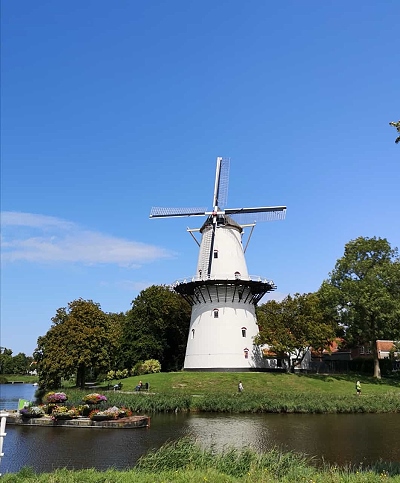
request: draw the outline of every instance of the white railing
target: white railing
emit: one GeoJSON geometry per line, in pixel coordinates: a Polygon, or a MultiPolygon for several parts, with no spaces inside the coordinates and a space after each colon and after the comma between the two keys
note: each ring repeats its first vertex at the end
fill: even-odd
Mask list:
{"type": "Polygon", "coordinates": [[[202,281],[213,280],[223,280],[232,281],[236,280],[249,281],[256,281],[270,284],[275,285],[273,281],[260,276],[256,276],[250,275],[246,277],[230,273],[228,274],[223,274],[213,275],[209,276],[205,275],[194,277],[189,277],[182,279],[180,279],[173,283],[172,286],[178,285],[182,283],[186,283],[202,281]]]}
{"type": "MultiPolygon", "coordinates": [[[[3,451],[3,447],[4,439],[6,435],[5,429],[6,427],[6,421],[8,414],[7,412],[0,411],[0,416],[1,420],[0,427],[0,462],[1,464],[1,460],[4,455],[3,451]]],[[[1,472],[0,475],[1,477],[1,472]]]]}

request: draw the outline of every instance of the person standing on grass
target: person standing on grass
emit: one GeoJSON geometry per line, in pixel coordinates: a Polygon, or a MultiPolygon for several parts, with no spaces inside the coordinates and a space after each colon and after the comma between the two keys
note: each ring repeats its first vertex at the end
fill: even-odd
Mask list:
{"type": "Polygon", "coordinates": [[[239,393],[243,392],[243,386],[241,381],[239,381],[238,387],[238,391],[239,393]]]}
{"type": "Polygon", "coordinates": [[[356,383],[356,394],[359,396],[361,393],[361,384],[359,380],[356,383]]]}

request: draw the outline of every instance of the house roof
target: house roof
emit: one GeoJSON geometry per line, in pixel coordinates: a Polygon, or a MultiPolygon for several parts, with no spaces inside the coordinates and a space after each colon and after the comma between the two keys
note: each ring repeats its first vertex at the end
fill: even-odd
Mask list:
{"type": "Polygon", "coordinates": [[[394,347],[394,343],[393,341],[385,340],[378,340],[377,343],[377,350],[383,352],[390,352],[394,347]]]}

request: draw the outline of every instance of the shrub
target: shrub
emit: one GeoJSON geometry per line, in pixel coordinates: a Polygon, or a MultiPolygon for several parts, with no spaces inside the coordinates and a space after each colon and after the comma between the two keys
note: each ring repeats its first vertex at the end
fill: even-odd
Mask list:
{"type": "Polygon", "coordinates": [[[131,375],[134,376],[142,375],[143,373],[142,371],[143,361],[138,361],[133,367],[131,370],[131,375]]]}
{"type": "Polygon", "coordinates": [[[116,378],[115,376],[115,372],[114,370],[110,370],[107,374],[106,377],[107,381],[110,381],[116,378]]]}
{"type": "Polygon", "coordinates": [[[151,360],[146,360],[142,365],[142,374],[148,374],[161,372],[161,365],[159,361],[154,359],[149,359],[151,360]]]}
{"type": "Polygon", "coordinates": [[[122,369],[124,370],[117,370],[115,373],[115,377],[116,379],[120,379],[127,378],[129,375],[129,371],[126,369],[122,369]]]}

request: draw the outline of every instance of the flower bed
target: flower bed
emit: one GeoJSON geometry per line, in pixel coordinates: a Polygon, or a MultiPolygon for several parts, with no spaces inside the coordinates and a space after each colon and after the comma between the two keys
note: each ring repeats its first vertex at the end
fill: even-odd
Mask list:
{"type": "Polygon", "coordinates": [[[131,416],[133,412],[126,408],[119,408],[114,406],[103,411],[97,410],[92,411],[89,416],[91,420],[98,421],[118,419],[118,418],[131,416]]]}
{"type": "Polygon", "coordinates": [[[92,393],[83,397],[82,401],[87,404],[99,404],[103,402],[106,402],[107,400],[106,396],[96,393],[92,393]]]}
{"type": "Polygon", "coordinates": [[[44,398],[44,401],[48,403],[62,403],[66,402],[68,398],[66,394],[63,392],[50,392],[46,394],[44,398]]]}
{"type": "Polygon", "coordinates": [[[24,408],[19,411],[22,417],[25,418],[39,418],[43,416],[44,416],[45,412],[41,407],[35,406],[30,407],[24,408]]]}
{"type": "Polygon", "coordinates": [[[52,419],[55,420],[64,420],[76,418],[79,416],[79,412],[76,408],[72,407],[70,408],[63,406],[55,406],[57,407],[53,409],[52,414],[52,419]]]}

